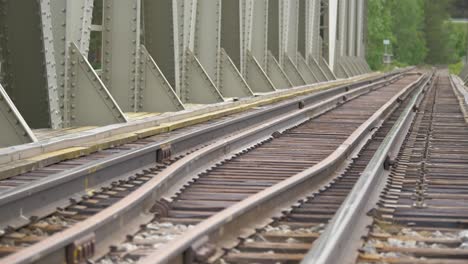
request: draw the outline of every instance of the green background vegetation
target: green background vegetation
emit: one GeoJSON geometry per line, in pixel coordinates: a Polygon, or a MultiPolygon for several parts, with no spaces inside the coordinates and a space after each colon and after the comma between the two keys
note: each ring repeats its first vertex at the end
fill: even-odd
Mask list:
{"type": "Polygon", "coordinates": [[[368,0],[368,46],[367,59],[371,67],[376,70],[384,70],[383,59],[384,48],[383,40],[388,38],[391,42],[391,50],[394,56],[393,66],[420,65],[424,64],[439,65],[451,65],[451,70],[456,71],[462,67],[461,60],[466,54],[468,46],[467,40],[468,30],[468,24],[451,22],[451,13],[456,13],[459,18],[468,13],[463,1],[451,0],[368,0]]]}

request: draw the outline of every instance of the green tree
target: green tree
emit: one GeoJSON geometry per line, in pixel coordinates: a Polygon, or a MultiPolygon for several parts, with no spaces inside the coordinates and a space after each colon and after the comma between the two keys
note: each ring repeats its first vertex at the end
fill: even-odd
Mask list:
{"type": "Polygon", "coordinates": [[[389,1],[385,0],[368,0],[368,33],[367,60],[369,64],[372,69],[377,69],[381,68],[382,64],[384,49],[383,40],[386,39],[394,40],[392,29],[392,25],[391,14],[389,6],[389,1]]]}
{"type": "Polygon", "coordinates": [[[449,17],[450,0],[426,0],[425,5],[425,25],[426,39],[428,50],[428,54],[426,62],[430,64],[447,64],[453,57],[453,53],[454,51],[449,40],[450,38],[450,24],[445,22],[449,20],[449,17]]]}
{"type": "Polygon", "coordinates": [[[424,0],[392,0],[390,5],[392,18],[392,31],[394,35],[393,51],[395,59],[402,63],[412,65],[417,65],[423,62],[427,55],[426,40],[423,32],[424,26],[424,0]]]}

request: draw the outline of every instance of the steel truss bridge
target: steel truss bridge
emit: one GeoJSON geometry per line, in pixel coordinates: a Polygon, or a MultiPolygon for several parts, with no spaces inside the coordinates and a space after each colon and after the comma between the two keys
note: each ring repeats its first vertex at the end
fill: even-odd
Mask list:
{"type": "Polygon", "coordinates": [[[14,1],[0,2],[0,78],[2,98],[0,123],[2,128],[1,145],[8,146],[37,141],[33,129],[46,128],[57,129],[84,126],[98,126],[129,122],[128,112],[145,112],[160,113],[182,111],[194,104],[212,104],[293,87],[354,76],[371,71],[365,61],[365,0],[342,1],[298,0],[285,1],[251,0],[176,0],[124,0],[103,0],[101,10],[94,10],[94,0],[66,0],[14,1]],[[94,69],[87,60],[91,34],[98,34],[102,44],[102,68],[94,69]],[[92,17],[102,11],[102,21],[92,17]]]}
{"type": "Polygon", "coordinates": [[[0,264],[59,263],[75,264],[145,263],[221,264],[230,263],[305,263],[324,264],[347,263],[453,264],[466,263],[468,258],[468,62],[459,76],[450,74],[447,69],[407,67],[384,73],[372,72],[365,60],[367,0],[0,0],[0,264]]]}

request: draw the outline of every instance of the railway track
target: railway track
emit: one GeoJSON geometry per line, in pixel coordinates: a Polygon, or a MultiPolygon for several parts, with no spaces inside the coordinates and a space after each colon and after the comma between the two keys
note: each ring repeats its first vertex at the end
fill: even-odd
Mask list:
{"type": "Polygon", "coordinates": [[[205,262],[214,263],[299,263],[329,222],[350,192],[364,169],[371,159],[387,134],[397,120],[406,104],[402,104],[383,124],[371,137],[342,173],[327,183],[317,191],[312,192],[306,197],[290,208],[282,215],[273,219],[271,224],[261,228],[257,228],[255,233],[247,238],[241,237],[237,246],[229,249],[224,249],[225,253],[219,260],[214,261],[209,259],[205,262]]]}
{"type": "MultiPolygon", "coordinates": [[[[151,254],[156,249],[208,218],[237,203],[302,171],[317,164],[328,156],[379,108],[399,91],[402,87],[416,80],[417,76],[413,78],[400,82],[353,100],[338,108],[288,130],[282,133],[274,133],[272,137],[236,155],[231,159],[226,159],[194,178],[192,182],[185,186],[169,201],[163,201],[157,204],[155,218],[138,232],[129,236],[123,244],[111,246],[111,251],[100,263],[108,263],[134,261],[151,254]]],[[[352,187],[352,175],[348,187],[352,187]]],[[[329,216],[322,215],[323,220],[329,216]]],[[[317,221],[321,216],[316,214],[317,221]]],[[[338,188],[337,192],[343,191],[338,188]]]]}
{"type": "Polygon", "coordinates": [[[468,190],[467,186],[468,156],[468,126],[465,121],[447,75],[442,73],[437,84],[428,94],[400,153],[389,179],[387,187],[382,195],[373,225],[356,263],[466,263],[468,258],[468,190]]]}
{"type": "MultiPolygon", "coordinates": [[[[323,108],[305,107],[301,114],[290,114],[265,124],[263,128],[254,128],[224,141],[235,140],[242,141],[243,137],[252,137],[260,132],[264,134],[259,143],[232,158],[226,158],[217,166],[207,170],[204,159],[195,158],[201,165],[188,164],[192,154],[212,151],[214,156],[210,160],[219,158],[219,153],[226,155],[231,148],[223,145],[228,143],[223,142],[168,161],[166,166],[156,167],[117,183],[112,187],[103,190],[83,199],[67,208],[66,213],[57,212],[61,219],[52,218],[51,222],[33,221],[20,230],[8,230],[2,239],[5,255],[17,252],[3,260],[15,263],[28,263],[38,251],[43,258],[49,254],[63,256],[63,249],[67,252],[73,252],[87,246],[96,249],[96,240],[108,240],[96,250],[101,252],[111,239],[103,237],[102,225],[116,221],[129,210],[142,210],[141,206],[148,206],[148,202],[141,202],[144,198],[152,202],[152,214],[148,214],[136,221],[149,223],[144,226],[144,230],[154,229],[161,230],[166,229],[169,236],[189,229],[188,225],[193,225],[236,203],[316,164],[333,152],[354,130],[367,120],[371,115],[404,87],[415,84],[419,75],[408,75],[404,79],[380,86],[386,86],[370,93],[372,86],[355,92],[349,91],[345,97],[338,95],[320,104],[323,108]],[[172,168],[178,163],[193,166],[198,170],[205,171],[197,176],[196,173],[174,180],[180,171],[172,168]],[[284,126],[283,124],[303,123],[311,115],[320,116],[283,133],[275,132],[272,137],[267,136],[284,126]],[[67,223],[49,233],[47,228],[61,226],[64,215],[77,222],[67,223]],[[171,197],[171,192],[176,196],[170,202],[160,200],[154,204],[154,196],[158,196],[171,197]],[[171,181],[186,183],[190,178],[195,180],[178,193],[179,185],[171,181]],[[284,161],[279,154],[295,156],[295,161],[284,161]],[[133,206],[127,201],[132,199],[142,205],[133,206]],[[296,152],[287,149],[291,144],[296,144],[296,152]],[[90,236],[84,235],[88,230],[97,228],[90,236]],[[130,193],[140,186],[140,194],[130,193]],[[312,144],[320,147],[312,149],[306,144],[312,144]],[[33,232],[40,229],[39,235],[33,232]],[[340,130],[334,125],[341,125],[340,130]],[[330,111],[338,104],[338,108],[330,111]],[[125,202],[126,208],[121,208],[125,202]],[[228,178],[229,185],[225,185],[228,178]],[[155,186],[160,189],[154,191],[155,186]],[[54,238],[61,238],[59,242],[54,238]],[[94,225],[88,226],[91,221],[94,225]],[[52,240],[54,245],[49,245],[52,240]]],[[[134,223],[125,233],[130,235],[136,229],[134,223]]],[[[119,246],[114,246],[113,252],[119,252],[119,246]]],[[[84,259],[92,256],[84,254],[84,259]]],[[[239,146],[247,144],[240,141],[239,146]]],[[[70,256],[65,258],[70,262],[70,256]]]]}
{"type": "Polygon", "coordinates": [[[249,110],[245,112],[218,118],[213,120],[154,136],[138,139],[132,142],[110,147],[82,157],[55,163],[49,166],[0,180],[0,210],[5,213],[0,215],[0,229],[16,229],[54,213],[57,207],[65,208],[81,200],[81,196],[94,192],[100,188],[110,186],[112,182],[116,182],[127,179],[144,168],[152,168],[155,161],[159,161],[164,153],[175,156],[181,155],[202,144],[208,144],[224,137],[228,137],[256,125],[299,110],[303,107],[337,95],[346,93],[367,85],[376,87],[396,81],[400,76],[396,72],[373,79],[342,86],[308,95],[302,96],[295,99],[249,110]]]}

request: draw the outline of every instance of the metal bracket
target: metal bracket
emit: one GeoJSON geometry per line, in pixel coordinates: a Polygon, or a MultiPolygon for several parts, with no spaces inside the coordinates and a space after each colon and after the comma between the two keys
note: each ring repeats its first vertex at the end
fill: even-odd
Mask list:
{"type": "Polygon", "coordinates": [[[153,59],[144,46],[141,46],[140,50],[141,54],[140,59],[140,70],[141,75],[139,87],[140,87],[138,95],[138,111],[149,112],[167,112],[183,110],[185,109],[181,101],[153,59]]]}
{"type": "Polygon", "coordinates": [[[247,59],[246,78],[247,82],[253,91],[256,93],[268,92],[275,91],[276,89],[272,82],[269,78],[253,55],[248,51],[247,54],[247,59]]]}
{"type": "Polygon", "coordinates": [[[293,62],[291,58],[286,54],[284,56],[285,58],[284,69],[287,75],[292,82],[293,84],[293,86],[301,86],[306,84],[306,82],[294,63],[293,62]]]}
{"type": "Polygon", "coordinates": [[[307,64],[305,60],[302,55],[298,53],[298,57],[297,62],[298,60],[297,67],[297,68],[301,75],[305,80],[306,84],[310,84],[318,82],[318,78],[315,75],[311,69],[307,64]]]}
{"type": "Polygon", "coordinates": [[[329,65],[323,57],[322,57],[320,61],[319,60],[319,65],[324,72],[327,76],[328,80],[336,80],[337,78],[337,77],[331,69],[329,65]]]}
{"type": "Polygon", "coordinates": [[[128,121],[121,110],[114,100],[109,92],[89,63],[85,57],[74,43],[71,43],[69,48],[68,73],[68,85],[65,91],[64,110],[64,122],[66,127],[77,126],[99,126],[128,121]]]}
{"type": "Polygon", "coordinates": [[[311,56],[309,58],[309,64],[308,64],[312,70],[316,75],[318,79],[318,81],[323,82],[329,81],[330,80],[329,78],[322,68],[321,68],[316,59],[311,56]]]}
{"type": "Polygon", "coordinates": [[[182,99],[183,103],[207,104],[221,102],[225,101],[223,97],[204,69],[199,61],[191,51],[187,49],[186,54],[186,60],[185,83],[183,84],[182,99]]]}
{"type": "Polygon", "coordinates": [[[16,145],[33,142],[36,142],[37,140],[32,132],[18,111],[2,86],[0,84],[0,125],[1,129],[0,138],[0,147],[4,147],[16,145]]]}
{"type": "Polygon", "coordinates": [[[267,66],[266,70],[267,74],[271,80],[278,89],[284,89],[288,88],[293,87],[293,85],[286,74],[280,66],[279,64],[271,52],[272,51],[268,51],[268,55],[267,66]]]}
{"type": "Polygon", "coordinates": [[[252,91],[245,80],[237,69],[232,61],[224,49],[221,49],[219,87],[218,87],[223,96],[228,97],[245,97],[254,95],[252,91]]]}

